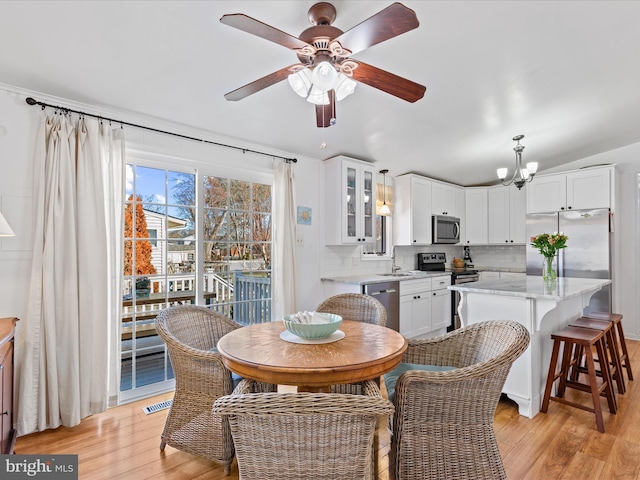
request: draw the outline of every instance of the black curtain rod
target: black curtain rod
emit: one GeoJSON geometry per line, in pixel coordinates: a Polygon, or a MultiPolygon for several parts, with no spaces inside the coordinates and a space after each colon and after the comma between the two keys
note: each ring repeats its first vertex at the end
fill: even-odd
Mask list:
{"type": "Polygon", "coordinates": [[[75,110],[65,107],[53,105],[38,101],[31,97],[26,97],[26,103],[30,105],[39,105],[43,108],[48,107],[65,112],[70,112],[103,120],[143,129],[155,132],[187,139],[209,144],[240,150],[244,153],[248,152],[276,158],[280,158],[289,163],[297,163],[297,158],[289,158],[254,150],[221,143],[189,136],[136,124],[84,112],[75,110]]]}

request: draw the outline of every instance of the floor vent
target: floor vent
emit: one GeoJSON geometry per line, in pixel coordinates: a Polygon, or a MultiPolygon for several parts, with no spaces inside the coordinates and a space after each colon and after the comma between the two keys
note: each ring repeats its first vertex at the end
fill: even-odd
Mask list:
{"type": "Polygon", "coordinates": [[[144,407],[143,410],[147,415],[153,413],[170,408],[172,404],[173,400],[169,400],[161,402],[155,404],[144,407]]]}

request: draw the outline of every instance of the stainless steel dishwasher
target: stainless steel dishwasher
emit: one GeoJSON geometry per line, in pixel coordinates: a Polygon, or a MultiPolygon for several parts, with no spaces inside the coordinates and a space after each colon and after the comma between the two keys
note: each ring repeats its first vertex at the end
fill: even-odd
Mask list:
{"type": "Polygon", "coordinates": [[[375,298],[383,304],[387,311],[387,327],[399,332],[399,281],[392,281],[390,282],[386,282],[366,284],[363,285],[363,293],[371,296],[375,298]]]}

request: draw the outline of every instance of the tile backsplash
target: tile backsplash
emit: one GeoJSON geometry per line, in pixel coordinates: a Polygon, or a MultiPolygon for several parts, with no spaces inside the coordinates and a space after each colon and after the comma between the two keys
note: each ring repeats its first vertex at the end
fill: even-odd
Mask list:
{"type": "MultiPolygon", "coordinates": [[[[322,277],[333,277],[362,274],[391,273],[392,263],[391,257],[375,257],[367,258],[362,255],[360,246],[325,246],[320,271],[322,277]]],[[[475,266],[485,268],[526,268],[525,248],[522,244],[517,246],[470,246],[470,254],[475,266]]],[[[395,246],[396,265],[405,271],[417,269],[417,254],[427,252],[445,252],[447,265],[451,267],[451,262],[454,257],[463,257],[463,246],[434,245],[421,247],[405,246],[395,246]]]]}
{"type": "Polygon", "coordinates": [[[470,247],[470,255],[473,261],[474,266],[478,268],[517,268],[526,269],[526,247],[523,245],[516,245],[512,246],[506,245],[504,246],[474,246],[470,247]]]}

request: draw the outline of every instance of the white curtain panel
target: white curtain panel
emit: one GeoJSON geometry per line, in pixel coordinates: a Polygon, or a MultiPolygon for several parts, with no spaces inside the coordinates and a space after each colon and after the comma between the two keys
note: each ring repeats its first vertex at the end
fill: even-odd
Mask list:
{"type": "Polygon", "coordinates": [[[295,188],[293,165],[283,160],[276,160],[274,167],[273,210],[274,225],[273,238],[272,290],[272,297],[273,311],[272,320],[282,319],[285,314],[296,312],[297,299],[296,290],[297,273],[296,260],[296,213],[295,188]]]}
{"type": "Polygon", "coordinates": [[[114,132],[94,119],[81,119],[75,122],[69,116],[56,114],[44,117],[37,139],[34,170],[36,220],[28,311],[17,344],[17,422],[19,435],[56,427],[77,425],[83,417],[106,410],[109,391],[109,369],[113,364],[110,354],[119,316],[117,307],[120,271],[122,264],[119,237],[112,237],[120,231],[122,208],[111,199],[122,197],[111,190],[122,185],[122,131],[114,132]]]}

